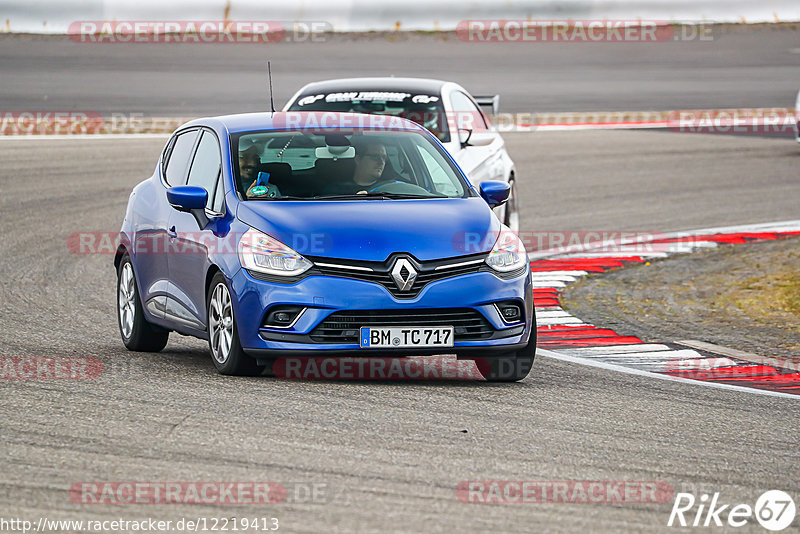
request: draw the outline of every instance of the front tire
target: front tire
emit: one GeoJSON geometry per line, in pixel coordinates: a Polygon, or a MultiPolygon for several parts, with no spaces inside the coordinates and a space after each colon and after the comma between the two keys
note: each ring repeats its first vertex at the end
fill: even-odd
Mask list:
{"type": "Polygon", "coordinates": [[[119,265],[118,272],[117,314],[120,333],[124,344],[128,350],[146,352],[160,352],[166,345],[168,340],[169,332],[164,330],[157,326],[153,325],[146,320],[138,291],[132,261],[127,253],[122,259],[119,265]]]}
{"type": "Polygon", "coordinates": [[[519,351],[506,355],[483,359],[476,362],[478,369],[484,378],[489,382],[516,382],[522,380],[527,377],[534,363],[536,346],[535,340],[533,338],[525,348],[519,351]]]}
{"type": "Polygon", "coordinates": [[[219,373],[227,375],[253,376],[259,375],[264,369],[257,365],[255,360],[244,352],[239,339],[230,292],[224,275],[218,271],[212,280],[207,299],[208,337],[212,360],[219,373]]]}

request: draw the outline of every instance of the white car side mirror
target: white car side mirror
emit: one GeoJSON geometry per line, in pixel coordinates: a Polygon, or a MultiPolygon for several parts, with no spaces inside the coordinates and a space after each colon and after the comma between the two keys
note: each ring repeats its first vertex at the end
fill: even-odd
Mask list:
{"type": "Polygon", "coordinates": [[[488,132],[474,132],[469,129],[459,129],[458,131],[459,141],[462,149],[468,146],[486,146],[492,143],[495,139],[495,134],[488,132]]]}

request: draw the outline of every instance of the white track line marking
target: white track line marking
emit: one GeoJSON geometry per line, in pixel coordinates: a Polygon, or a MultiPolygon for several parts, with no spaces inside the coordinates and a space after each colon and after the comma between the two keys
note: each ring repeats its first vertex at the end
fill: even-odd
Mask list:
{"type": "Polygon", "coordinates": [[[566,287],[566,283],[562,281],[551,282],[532,280],[533,286],[532,284],[533,289],[537,289],[552,288],[557,289],[566,287]]]}
{"type": "Polygon", "coordinates": [[[672,350],[667,345],[661,344],[633,344],[629,345],[606,346],[598,347],[586,347],[570,349],[559,349],[559,352],[572,353],[577,353],[581,356],[585,354],[622,354],[636,352],[644,352],[667,351],[672,350]]]}
{"type": "Polygon", "coordinates": [[[532,272],[531,275],[534,279],[554,279],[558,280],[563,278],[559,277],[564,277],[567,279],[575,279],[575,278],[587,275],[589,273],[586,271],[559,271],[555,270],[553,271],[548,271],[532,272]]]}
{"type": "Polygon", "coordinates": [[[702,356],[698,354],[699,359],[694,358],[690,359],[679,360],[672,362],[675,366],[674,370],[679,371],[690,370],[692,371],[697,370],[712,369],[720,367],[743,367],[732,359],[724,357],[712,357],[702,356]]]}
{"type": "MultiPolygon", "coordinates": [[[[603,353],[595,353],[573,354],[573,356],[598,360],[612,360],[649,361],[658,361],[662,362],[671,361],[676,361],[688,359],[703,359],[703,355],[691,350],[668,350],[666,351],[653,351],[635,352],[607,354],[603,353]]],[[[556,350],[562,352],[561,348],[556,350]]]]}
{"type": "MultiPolygon", "coordinates": [[[[551,333],[560,331],[570,331],[574,330],[573,325],[546,325],[542,325],[541,329],[537,328],[537,332],[547,332],[551,333]],[[558,327],[564,327],[569,326],[569,328],[565,329],[558,327]]],[[[583,323],[578,326],[582,329],[587,328],[597,328],[593,325],[588,323],[583,323]]]]}
{"type": "Polygon", "coordinates": [[[539,319],[537,316],[537,326],[570,326],[583,325],[590,326],[578,318],[574,317],[565,318],[565,317],[539,319]]]}
{"type": "Polygon", "coordinates": [[[707,387],[751,394],[755,394],[796,400],[800,399],[800,395],[796,395],[785,393],[754,388],[683,378],[615,365],[600,361],[590,360],[561,353],[547,349],[537,348],[536,354],[557,360],[628,374],[656,379],[682,383],[696,386],[707,387]]]}
{"type": "Polygon", "coordinates": [[[652,243],[651,246],[657,246],[668,245],[668,249],[667,252],[672,253],[692,252],[696,249],[705,248],[718,248],[719,243],[712,241],[695,241],[691,242],[684,242],[662,243],[652,243]]]}
{"type": "Polygon", "coordinates": [[[691,360],[683,360],[678,363],[680,367],[676,368],[676,362],[659,361],[654,359],[651,361],[629,361],[623,358],[617,359],[596,359],[591,361],[599,361],[610,364],[623,366],[661,374],[672,371],[693,372],[700,373],[709,371],[718,367],[726,367],[736,364],[729,360],[726,362],[721,362],[717,365],[705,365],[706,359],[702,358],[691,360]]]}
{"type": "Polygon", "coordinates": [[[537,313],[537,317],[545,318],[568,317],[575,317],[570,314],[562,309],[550,311],[544,311],[537,313]]]}
{"type": "MultiPolygon", "coordinates": [[[[538,285],[541,285],[547,283],[553,283],[557,284],[564,283],[569,284],[574,282],[578,280],[578,277],[571,278],[565,277],[559,277],[560,279],[553,278],[539,279],[533,278],[532,282],[538,285]]],[[[555,287],[553,286],[547,286],[550,287],[555,287]]]]}
{"type": "Polygon", "coordinates": [[[671,358],[667,360],[653,357],[651,352],[651,357],[646,358],[634,357],[629,357],[626,355],[595,357],[590,358],[594,361],[603,361],[608,363],[624,365],[630,365],[634,367],[640,366],[657,372],[676,371],[704,371],[724,367],[729,367],[736,366],[736,362],[727,358],[707,358],[699,354],[695,353],[694,358],[687,354],[687,358],[673,359],[671,358]],[[654,369],[653,368],[663,369],[663,371],[654,369]]]}

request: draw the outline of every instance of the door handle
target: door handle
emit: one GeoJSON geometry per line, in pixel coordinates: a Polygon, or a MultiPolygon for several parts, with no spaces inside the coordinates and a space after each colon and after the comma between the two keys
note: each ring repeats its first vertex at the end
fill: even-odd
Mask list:
{"type": "Polygon", "coordinates": [[[168,235],[170,239],[173,239],[177,237],[176,227],[174,226],[172,226],[167,232],[168,235]]]}

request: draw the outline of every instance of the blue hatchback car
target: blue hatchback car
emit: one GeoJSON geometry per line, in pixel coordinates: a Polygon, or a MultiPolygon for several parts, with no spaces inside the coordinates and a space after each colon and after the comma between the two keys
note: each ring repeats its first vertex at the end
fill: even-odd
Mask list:
{"type": "Polygon", "coordinates": [[[117,306],[120,334],[128,350],[160,351],[172,331],[208,340],[214,365],[222,374],[259,375],[278,358],[316,356],[393,357],[451,354],[480,361],[479,370],[490,381],[517,381],[527,376],[534,360],[536,337],[530,268],[522,242],[491,211],[508,199],[509,189],[505,182],[483,182],[477,192],[434,135],[416,124],[397,117],[353,114],[284,112],[234,115],[194,120],[180,127],[169,139],[152,176],[135,187],[129,200],[114,263],[118,273],[117,306]]]}

